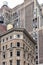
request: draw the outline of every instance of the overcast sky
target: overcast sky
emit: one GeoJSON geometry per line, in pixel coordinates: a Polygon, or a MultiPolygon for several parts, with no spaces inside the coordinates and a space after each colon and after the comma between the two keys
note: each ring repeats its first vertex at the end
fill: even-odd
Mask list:
{"type": "MultiPolygon", "coordinates": [[[[0,8],[2,6],[4,1],[7,1],[8,2],[8,6],[11,8],[15,7],[16,5],[20,4],[25,0],[0,0],[0,8]]],[[[43,0],[38,0],[38,1],[40,4],[43,3],[43,0]]]]}

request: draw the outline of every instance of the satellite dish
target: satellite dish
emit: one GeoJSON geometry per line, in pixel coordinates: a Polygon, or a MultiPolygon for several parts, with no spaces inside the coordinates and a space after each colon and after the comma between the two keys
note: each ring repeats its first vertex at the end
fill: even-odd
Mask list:
{"type": "Polygon", "coordinates": [[[6,1],[4,1],[3,4],[4,5],[8,6],[8,2],[6,1]]]}

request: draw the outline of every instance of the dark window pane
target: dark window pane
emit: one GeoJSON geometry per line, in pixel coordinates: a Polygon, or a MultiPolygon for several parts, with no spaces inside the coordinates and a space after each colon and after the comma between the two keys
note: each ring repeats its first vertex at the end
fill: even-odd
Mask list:
{"type": "Polygon", "coordinates": [[[17,43],[17,47],[20,47],[20,43],[18,41],[17,43]]]}
{"type": "Polygon", "coordinates": [[[12,47],[12,43],[11,42],[10,47],[12,47]]]}
{"type": "Polygon", "coordinates": [[[3,41],[4,43],[4,38],[3,41]]]}
{"type": "Polygon", "coordinates": [[[38,49],[38,46],[36,46],[36,49],[38,49]]]}
{"type": "Polygon", "coordinates": [[[10,39],[12,39],[12,36],[10,36],[10,39]]]}
{"type": "Polygon", "coordinates": [[[3,57],[5,60],[5,52],[3,52],[3,57]]]}
{"type": "Polygon", "coordinates": [[[3,45],[3,49],[4,51],[4,47],[3,45]]]}
{"type": "Polygon", "coordinates": [[[5,39],[8,40],[8,38],[5,39]]]}
{"type": "Polygon", "coordinates": [[[10,53],[10,57],[12,57],[13,53],[11,51],[10,53]]]}
{"type": "Polygon", "coordinates": [[[27,64],[29,65],[29,63],[27,64]]]}
{"type": "Polygon", "coordinates": [[[36,59],[38,59],[38,56],[36,56],[36,59]]]}
{"type": "Polygon", "coordinates": [[[5,62],[3,62],[2,65],[5,65],[5,62]]]}
{"type": "Polygon", "coordinates": [[[17,60],[17,65],[20,65],[20,60],[17,60]]]}
{"type": "Polygon", "coordinates": [[[6,48],[7,50],[7,46],[6,44],[6,48]]]}
{"type": "Polygon", "coordinates": [[[20,56],[20,51],[17,51],[17,56],[20,56]]]}
{"type": "Polygon", "coordinates": [[[20,35],[18,33],[17,37],[20,38],[20,35]]]}
{"type": "Polygon", "coordinates": [[[36,61],[36,64],[38,64],[38,61],[36,61]]]}
{"type": "Polygon", "coordinates": [[[12,65],[12,60],[10,60],[10,65],[12,65]]]}

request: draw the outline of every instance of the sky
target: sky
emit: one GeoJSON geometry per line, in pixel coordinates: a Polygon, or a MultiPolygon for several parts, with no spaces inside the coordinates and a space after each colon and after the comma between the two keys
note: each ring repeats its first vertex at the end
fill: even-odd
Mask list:
{"type": "Polygon", "coordinates": [[[42,4],[43,2],[43,0],[38,0],[39,4],[42,4]]]}
{"type": "Polygon", "coordinates": [[[12,8],[18,5],[19,4],[23,3],[24,0],[5,0],[0,0],[0,8],[2,6],[5,1],[9,2],[8,3],[8,5],[11,9],[12,8]]]}
{"type": "MultiPolygon", "coordinates": [[[[12,8],[18,5],[19,4],[23,3],[24,0],[0,0],[0,8],[2,6],[4,1],[7,1],[8,2],[8,6],[11,8],[12,8]]],[[[43,3],[43,0],[38,0],[39,4],[43,3]]]]}

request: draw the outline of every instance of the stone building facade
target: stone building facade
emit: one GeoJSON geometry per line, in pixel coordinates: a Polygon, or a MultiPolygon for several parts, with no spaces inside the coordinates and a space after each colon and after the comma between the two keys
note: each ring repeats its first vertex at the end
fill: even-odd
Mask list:
{"type": "Polygon", "coordinates": [[[36,51],[35,47],[36,45],[36,41],[34,40],[33,39],[30,35],[31,34],[27,34],[29,33],[25,30],[26,29],[20,28],[16,29],[12,29],[5,33],[0,36],[1,42],[0,41],[1,46],[0,53],[0,64],[3,65],[15,65],[13,64],[18,65],[36,65],[36,51]]]}
{"type": "Polygon", "coordinates": [[[0,9],[0,25],[7,26],[8,24],[12,24],[14,28],[23,28],[27,30],[28,33],[29,31],[29,33],[33,38],[33,39],[37,41],[36,50],[37,51],[36,56],[38,56],[36,62],[39,63],[38,59],[39,61],[39,33],[38,29],[41,29],[39,28],[43,26],[43,21],[42,10],[40,9],[43,9],[43,7],[40,6],[37,0],[24,0],[24,2],[20,5],[19,5],[12,9],[8,7],[8,6],[5,2],[3,5],[0,9]],[[38,48],[37,49],[37,47],[38,47],[38,48]]]}

